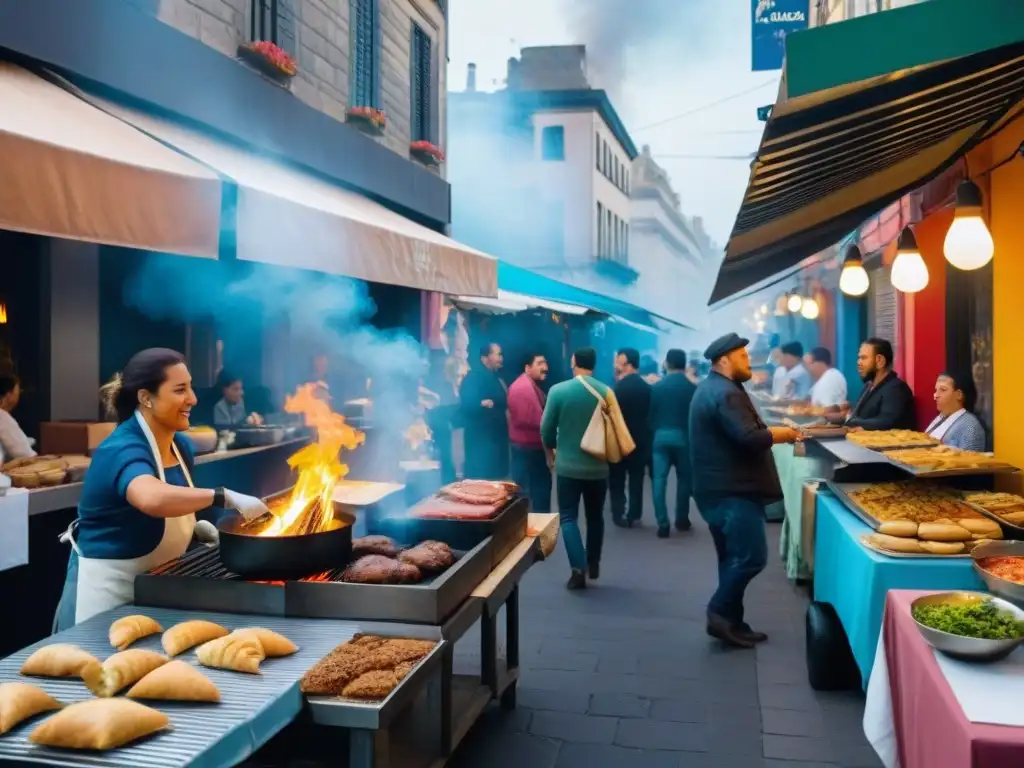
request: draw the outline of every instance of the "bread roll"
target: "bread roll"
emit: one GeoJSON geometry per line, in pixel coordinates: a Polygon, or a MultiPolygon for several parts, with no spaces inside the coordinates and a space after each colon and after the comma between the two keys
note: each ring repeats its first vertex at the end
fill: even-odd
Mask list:
{"type": "Polygon", "coordinates": [[[292,641],[282,635],[265,628],[254,627],[236,630],[232,635],[237,636],[252,636],[261,644],[266,658],[271,658],[287,656],[296,653],[299,649],[292,641]]]}
{"type": "Polygon", "coordinates": [[[61,703],[36,686],[25,683],[16,682],[0,683],[0,734],[4,734],[23,721],[40,713],[61,709],[61,703]]]}
{"type": "Polygon", "coordinates": [[[94,665],[99,667],[99,661],[86,651],[74,645],[57,643],[45,646],[33,653],[23,664],[20,671],[22,675],[45,677],[82,677],[83,672],[86,668],[94,665]]]}
{"type": "Polygon", "coordinates": [[[933,523],[923,523],[919,525],[918,534],[918,538],[922,540],[945,542],[961,542],[972,538],[971,532],[961,525],[955,524],[933,523]]]}
{"type": "Polygon", "coordinates": [[[951,555],[962,554],[965,550],[965,544],[961,541],[942,541],[924,540],[920,542],[921,549],[925,552],[938,555],[951,555]]]}
{"type": "Polygon", "coordinates": [[[260,674],[259,664],[265,658],[265,654],[259,641],[253,635],[228,635],[203,644],[196,649],[197,658],[202,665],[209,667],[255,674],[260,674]]]}
{"type": "Polygon", "coordinates": [[[883,522],[879,527],[878,532],[884,535],[907,538],[916,538],[918,530],[918,525],[916,522],[904,520],[883,522]]]}
{"type": "Polygon", "coordinates": [[[124,698],[90,699],[70,705],[35,728],[29,736],[29,741],[35,744],[81,750],[106,750],[116,748],[169,727],[169,719],[166,714],[124,698]]]}
{"type": "Polygon", "coordinates": [[[904,553],[921,553],[920,543],[919,540],[882,534],[873,534],[869,538],[872,543],[877,547],[895,552],[904,553]]]}
{"type": "Polygon", "coordinates": [[[124,650],[138,640],[153,634],[163,632],[161,625],[153,619],[143,615],[130,615],[114,621],[110,626],[108,635],[111,646],[120,650],[124,650]]]}
{"type": "Polygon", "coordinates": [[[215,623],[202,620],[194,620],[180,623],[167,630],[162,637],[162,645],[168,656],[173,657],[191,648],[218,638],[228,635],[228,630],[215,623]]]}
{"type": "Polygon", "coordinates": [[[144,699],[171,701],[220,702],[220,694],[215,684],[206,677],[200,670],[182,660],[174,660],[151,672],[131,688],[126,695],[131,699],[144,699]]]}
{"type": "Polygon", "coordinates": [[[995,521],[988,519],[964,519],[959,521],[959,525],[975,535],[979,534],[1000,533],[1001,529],[1000,525],[995,521]]]}
{"type": "Polygon", "coordinates": [[[83,677],[88,688],[97,697],[112,697],[125,688],[137,682],[168,661],[163,655],[145,649],[129,649],[115,654],[105,660],[100,668],[90,667],[84,672],[83,677]]]}

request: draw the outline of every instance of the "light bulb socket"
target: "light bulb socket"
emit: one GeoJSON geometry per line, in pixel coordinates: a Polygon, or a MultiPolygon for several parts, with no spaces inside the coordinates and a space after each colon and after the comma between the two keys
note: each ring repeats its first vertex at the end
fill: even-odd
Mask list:
{"type": "Polygon", "coordinates": [[[843,268],[850,266],[854,267],[858,266],[863,267],[862,256],[859,247],[855,244],[849,247],[846,252],[843,263],[843,268]]]}
{"type": "Polygon", "coordinates": [[[955,215],[967,214],[972,215],[976,214],[983,208],[983,200],[980,188],[972,180],[965,180],[960,183],[957,188],[955,198],[955,215]]]}
{"type": "Polygon", "coordinates": [[[899,237],[897,245],[897,252],[912,252],[919,253],[920,251],[913,230],[908,226],[903,229],[899,237]]]}

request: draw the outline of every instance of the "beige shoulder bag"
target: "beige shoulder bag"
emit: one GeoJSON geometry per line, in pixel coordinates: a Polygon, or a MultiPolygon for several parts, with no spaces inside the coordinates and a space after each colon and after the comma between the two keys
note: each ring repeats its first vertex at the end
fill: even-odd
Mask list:
{"type": "Polygon", "coordinates": [[[587,428],[581,440],[580,448],[584,452],[600,460],[610,463],[619,463],[622,459],[622,455],[607,401],[600,394],[595,388],[586,381],[581,375],[578,379],[583,385],[598,401],[587,428]]]}

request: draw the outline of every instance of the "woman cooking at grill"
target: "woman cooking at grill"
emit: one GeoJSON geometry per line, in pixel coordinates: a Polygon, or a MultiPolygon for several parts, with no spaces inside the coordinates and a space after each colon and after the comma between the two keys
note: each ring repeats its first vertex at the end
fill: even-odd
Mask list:
{"type": "Polygon", "coordinates": [[[986,432],[980,420],[974,415],[973,411],[977,398],[977,393],[973,378],[970,374],[959,374],[942,373],[936,381],[934,397],[939,414],[926,430],[927,434],[938,440],[944,445],[964,450],[983,452],[986,447],[986,432]]]}
{"type": "Polygon", "coordinates": [[[134,577],[185,554],[195,534],[211,541],[217,531],[209,521],[196,522],[196,513],[225,507],[236,510],[249,520],[269,511],[261,500],[229,490],[195,488],[191,478],[194,459],[188,438],[176,435],[190,427],[190,410],[197,402],[184,356],[174,350],[154,348],[137,353],[114,380],[103,388],[106,405],[117,418],[118,426],[96,449],[84,481],[76,520],[60,538],[72,546],[64,590],[55,620],[56,630],[64,630],[99,613],[134,601],[134,577]]]}

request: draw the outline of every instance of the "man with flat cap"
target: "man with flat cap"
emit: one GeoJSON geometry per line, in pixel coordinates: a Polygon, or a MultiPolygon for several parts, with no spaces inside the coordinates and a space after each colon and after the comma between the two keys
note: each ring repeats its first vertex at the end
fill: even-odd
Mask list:
{"type": "Polygon", "coordinates": [[[718,560],[719,584],[707,607],[707,634],[733,646],[749,649],[768,638],[764,633],[754,631],[745,621],[743,600],[746,588],[767,563],[767,544],[765,526],[765,507],[783,496],[771,449],[773,445],[798,441],[801,435],[790,427],[767,427],[756,411],[743,385],[752,377],[747,339],[731,333],[713,341],[704,354],[713,367],[709,376],[697,386],[690,409],[689,432],[694,497],[699,511],[710,528],[718,560]]]}

